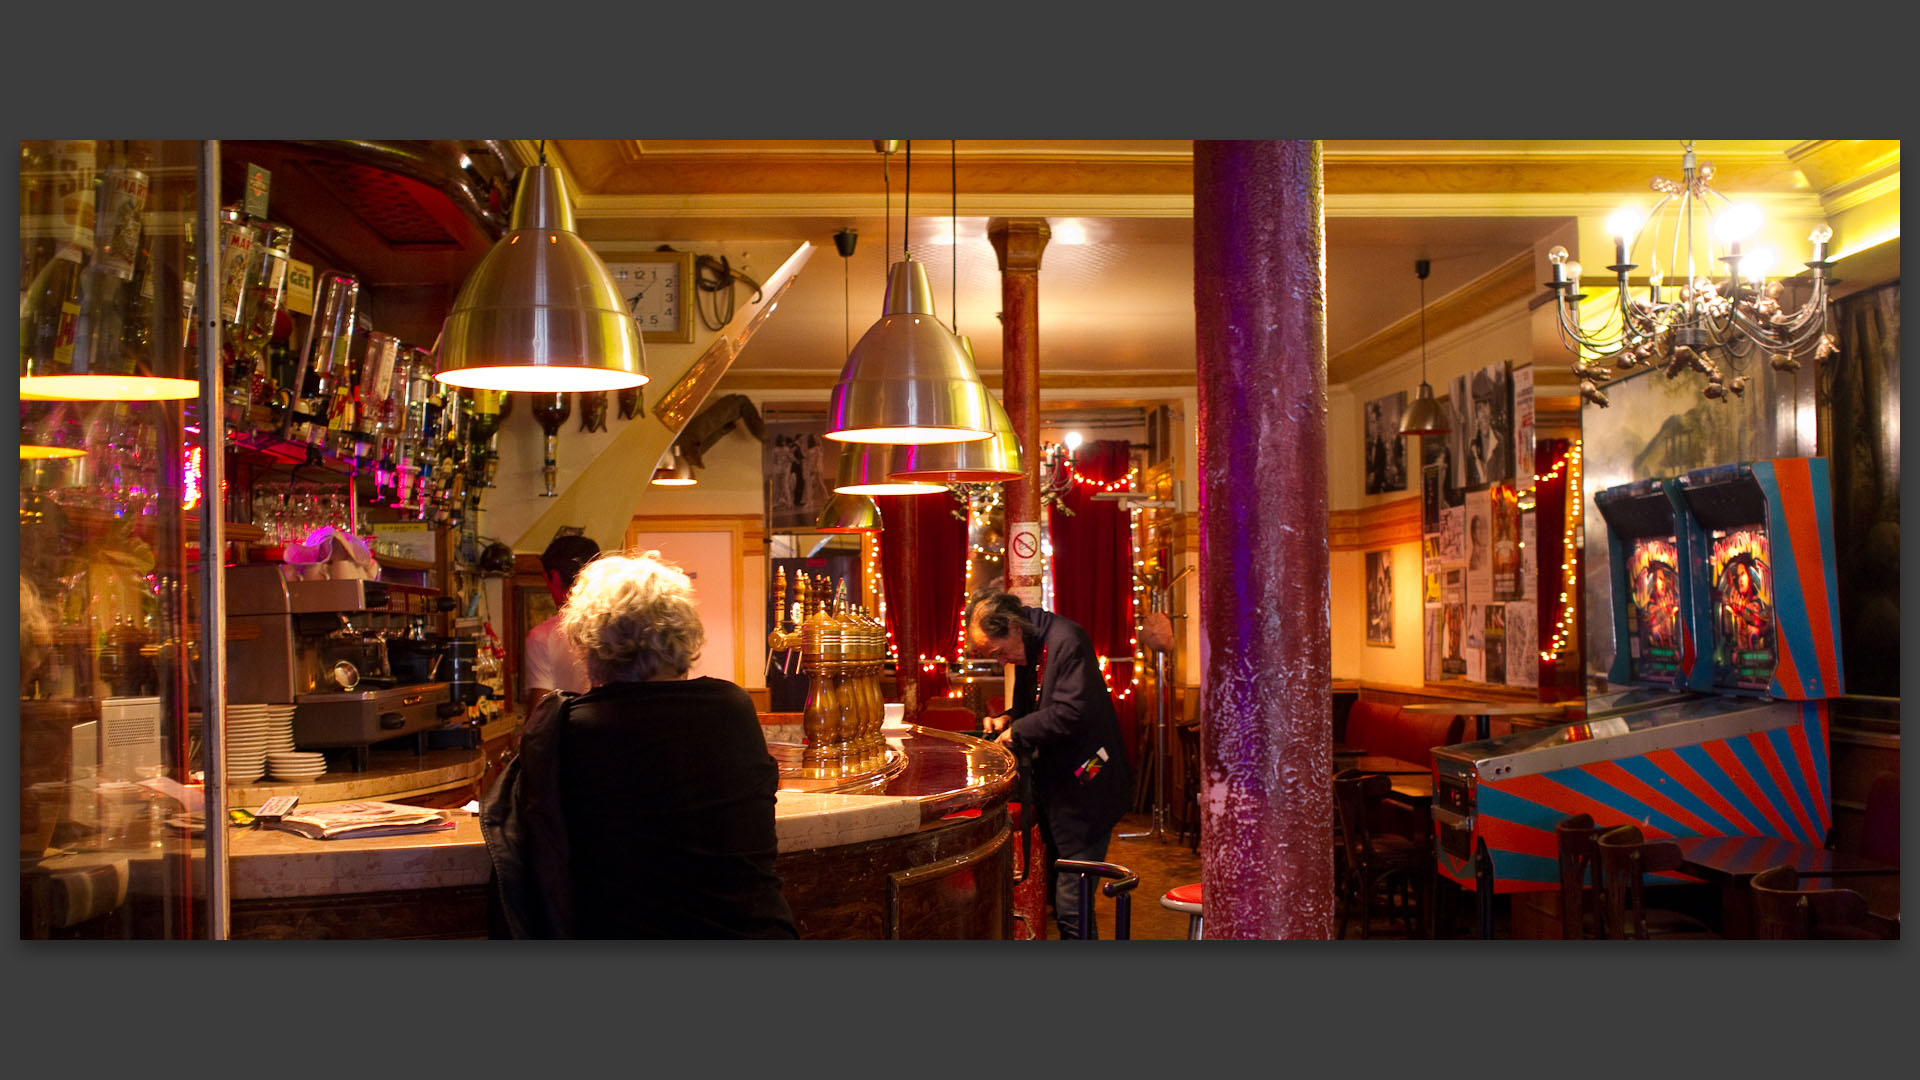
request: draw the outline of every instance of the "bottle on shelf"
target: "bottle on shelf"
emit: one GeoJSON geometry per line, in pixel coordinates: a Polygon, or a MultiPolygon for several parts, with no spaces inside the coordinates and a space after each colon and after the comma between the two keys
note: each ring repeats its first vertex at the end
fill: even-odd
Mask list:
{"type": "Polygon", "coordinates": [[[571,396],[563,392],[530,394],[532,414],[544,432],[544,452],[543,475],[545,490],[539,494],[543,497],[556,497],[557,464],[556,460],[557,436],[561,427],[571,415],[571,396]]]}
{"type": "Polygon", "coordinates": [[[93,251],[96,204],[96,142],[89,140],[49,141],[38,158],[37,184],[22,196],[34,204],[22,223],[22,242],[28,262],[21,279],[27,283],[20,306],[22,376],[66,374],[72,371],[75,325],[80,311],[82,267],[93,251]]]}
{"type": "Polygon", "coordinates": [[[317,459],[327,440],[329,411],[338,383],[345,380],[349,371],[348,355],[351,344],[359,287],[358,279],[352,274],[330,270],[319,277],[320,306],[308,329],[306,345],[293,394],[294,406],[288,417],[288,437],[294,442],[307,444],[310,458],[317,459]]]}
{"type": "MultiPolygon", "coordinates": [[[[294,230],[284,225],[265,221],[261,227],[264,239],[255,245],[249,258],[248,273],[238,323],[229,328],[222,347],[235,357],[229,370],[246,380],[243,387],[249,414],[256,406],[279,407],[281,390],[276,380],[271,348],[284,310],[286,279],[294,230]]],[[[248,415],[239,430],[251,432],[256,427],[248,415]]]]}
{"type": "Polygon", "coordinates": [[[80,272],[70,369],[73,373],[105,374],[131,371],[123,347],[123,326],[129,283],[134,275],[143,227],[143,214],[149,188],[147,171],[136,167],[123,144],[109,142],[96,190],[93,237],[94,249],[80,272]]]}

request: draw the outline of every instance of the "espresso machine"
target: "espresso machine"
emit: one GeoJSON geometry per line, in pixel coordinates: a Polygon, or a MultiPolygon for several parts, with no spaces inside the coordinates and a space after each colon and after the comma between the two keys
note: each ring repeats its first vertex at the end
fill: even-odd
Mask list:
{"type": "Polygon", "coordinates": [[[294,704],[293,735],[299,749],[345,749],[354,771],[366,770],[369,746],[412,735],[417,752],[426,749],[426,735],[466,712],[445,681],[435,681],[440,663],[394,665],[388,646],[408,633],[406,616],[390,611],[387,586],[368,580],[288,580],[278,564],[228,566],[226,584],[229,633],[227,643],[228,703],[294,704]]]}

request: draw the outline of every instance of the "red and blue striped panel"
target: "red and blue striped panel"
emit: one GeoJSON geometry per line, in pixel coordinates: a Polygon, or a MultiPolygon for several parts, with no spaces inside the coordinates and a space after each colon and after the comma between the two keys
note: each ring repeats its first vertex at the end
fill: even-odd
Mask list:
{"type": "Polygon", "coordinates": [[[1750,469],[1765,495],[1768,509],[1768,539],[1772,548],[1775,592],[1774,602],[1779,648],[1770,694],[1792,701],[1843,696],[1835,550],[1832,533],[1829,464],[1825,458],[1788,458],[1752,462],[1750,469]]]}
{"type": "MultiPolygon", "coordinates": [[[[1817,847],[1824,844],[1830,823],[1826,701],[1800,702],[1801,722],[1797,725],[1528,776],[1477,784],[1472,835],[1485,840],[1494,865],[1495,892],[1543,891],[1559,888],[1556,826],[1571,814],[1589,813],[1600,828],[1636,823],[1650,839],[1696,836],[1770,837],[1817,847]]],[[[1439,872],[1470,889],[1475,882],[1471,861],[1438,851],[1439,872]]],[[[1650,881],[1689,881],[1681,875],[1655,875],[1650,881]]]]}

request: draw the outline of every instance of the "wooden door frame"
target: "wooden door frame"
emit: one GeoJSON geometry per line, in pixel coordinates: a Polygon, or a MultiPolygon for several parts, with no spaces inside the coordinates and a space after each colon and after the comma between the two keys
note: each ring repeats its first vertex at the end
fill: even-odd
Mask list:
{"type": "Polygon", "coordinates": [[[730,602],[733,615],[735,666],[732,681],[744,687],[747,655],[745,629],[743,563],[749,544],[757,544],[764,555],[766,536],[764,519],[759,515],[635,515],[630,521],[623,537],[623,547],[630,552],[635,547],[638,534],[642,532],[720,532],[728,534],[733,574],[730,602]]]}

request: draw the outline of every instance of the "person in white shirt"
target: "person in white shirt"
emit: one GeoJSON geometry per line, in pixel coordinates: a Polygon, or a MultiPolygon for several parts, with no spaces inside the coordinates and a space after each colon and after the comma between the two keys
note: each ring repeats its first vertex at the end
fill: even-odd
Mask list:
{"type": "MultiPolygon", "coordinates": [[[[536,704],[551,691],[558,690],[584,694],[591,686],[584,661],[560,632],[560,613],[555,613],[528,632],[523,653],[523,704],[529,716],[536,704]]],[[[564,608],[579,571],[601,553],[599,546],[589,538],[579,535],[565,535],[554,538],[541,557],[549,591],[558,607],[564,608]]]]}

